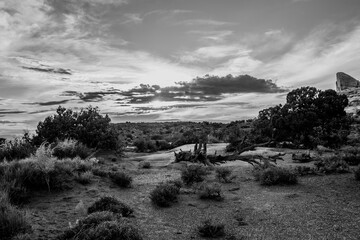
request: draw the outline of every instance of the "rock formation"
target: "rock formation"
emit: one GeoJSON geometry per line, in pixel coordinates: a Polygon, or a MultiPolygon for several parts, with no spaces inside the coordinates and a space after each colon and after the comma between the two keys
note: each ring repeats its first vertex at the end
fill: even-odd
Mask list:
{"type": "Polygon", "coordinates": [[[344,94],[348,97],[349,103],[348,107],[345,109],[347,113],[353,114],[353,116],[354,116],[358,114],[360,110],[360,81],[359,81],[347,74],[342,72],[338,72],[336,75],[336,89],[339,93],[344,94]]]}
{"type": "Polygon", "coordinates": [[[356,88],[360,88],[360,81],[359,81],[347,74],[342,72],[338,72],[336,75],[336,87],[337,91],[342,91],[347,89],[356,88]]]}

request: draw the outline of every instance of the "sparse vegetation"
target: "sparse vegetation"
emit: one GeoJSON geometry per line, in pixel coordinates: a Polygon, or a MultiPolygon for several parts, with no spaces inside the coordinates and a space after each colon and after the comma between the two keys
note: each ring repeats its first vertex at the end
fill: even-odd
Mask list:
{"type": "Polygon", "coordinates": [[[171,204],[177,201],[177,198],[180,192],[180,187],[182,186],[178,183],[169,181],[169,182],[162,183],[155,188],[150,194],[150,198],[153,203],[154,204],[160,207],[167,207],[171,206],[171,204]]]}
{"type": "Polygon", "coordinates": [[[114,197],[110,196],[104,196],[99,199],[92,204],[88,209],[88,213],[90,214],[96,212],[108,211],[117,214],[119,214],[124,217],[129,217],[134,212],[132,208],[114,197]]]}
{"type": "Polygon", "coordinates": [[[199,226],[198,227],[198,231],[200,235],[200,236],[208,238],[217,238],[225,236],[225,225],[222,223],[216,223],[212,220],[211,219],[207,219],[199,226]]]}
{"type": "Polygon", "coordinates": [[[110,172],[109,175],[110,179],[116,184],[121,187],[126,188],[130,187],[132,182],[132,178],[128,173],[121,171],[110,172]]]}
{"type": "Polygon", "coordinates": [[[84,171],[86,172],[79,173],[79,175],[75,177],[75,180],[81,184],[86,185],[86,184],[90,184],[92,180],[93,176],[92,171],[84,171]]]}
{"type": "Polygon", "coordinates": [[[205,180],[205,176],[208,175],[208,171],[207,170],[204,166],[195,164],[197,165],[190,165],[185,168],[181,173],[181,178],[185,185],[191,185],[194,183],[201,182],[205,180]]]}
{"type": "Polygon", "coordinates": [[[151,168],[151,163],[146,161],[144,162],[140,162],[139,167],[140,168],[147,169],[151,168]]]}

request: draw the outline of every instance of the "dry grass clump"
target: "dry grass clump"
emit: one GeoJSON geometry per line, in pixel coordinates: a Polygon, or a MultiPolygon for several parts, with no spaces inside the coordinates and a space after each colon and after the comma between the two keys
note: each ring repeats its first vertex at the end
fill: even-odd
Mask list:
{"type": "Polygon", "coordinates": [[[0,146],[0,161],[2,161],[5,159],[8,161],[23,159],[28,157],[32,154],[33,154],[36,149],[30,142],[26,137],[22,138],[16,138],[12,140],[7,140],[2,144],[0,146]]]}
{"type": "Polygon", "coordinates": [[[215,169],[217,179],[221,182],[230,183],[234,178],[234,176],[231,176],[232,172],[232,170],[226,167],[217,167],[216,170],[215,169]]]}
{"type": "Polygon", "coordinates": [[[124,217],[129,217],[134,212],[132,208],[126,204],[111,196],[104,196],[99,199],[91,205],[88,209],[88,213],[90,214],[95,212],[108,211],[117,214],[119,214],[124,217]]]}
{"type": "Polygon", "coordinates": [[[93,152],[93,150],[89,148],[85,145],[81,143],[76,140],[70,139],[66,139],[62,141],[58,141],[56,144],[53,148],[53,155],[59,159],[70,158],[80,157],[81,159],[85,159],[89,157],[93,152]]]}
{"type": "Polygon", "coordinates": [[[200,199],[207,199],[211,200],[222,201],[224,198],[222,194],[221,185],[217,183],[204,183],[199,187],[198,194],[200,199]]]}
{"type": "Polygon", "coordinates": [[[94,212],[78,222],[74,227],[65,231],[64,233],[57,237],[57,240],[110,240],[120,239],[129,240],[141,240],[143,239],[138,229],[126,219],[111,212],[105,211],[101,212],[94,212]]]}
{"type": "Polygon", "coordinates": [[[11,239],[18,234],[25,233],[31,231],[31,227],[27,218],[24,212],[15,207],[16,206],[11,205],[6,192],[0,191],[0,238],[6,240],[11,239]]]}
{"type": "Polygon", "coordinates": [[[167,181],[169,182],[162,183],[155,188],[150,194],[150,198],[153,204],[154,204],[160,207],[167,207],[171,206],[171,204],[177,201],[178,196],[180,192],[181,185],[179,182],[167,181]]]}
{"type": "Polygon", "coordinates": [[[272,185],[282,185],[280,184],[290,185],[297,184],[297,176],[294,172],[290,170],[285,168],[275,167],[271,166],[263,169],[264,168],[259,168],[255,169],[253,173],[255,177],[255,180],[260,181],[260,184],[269,186],[272,185]]]}
{"type": "Polygon", "coordinates": [[[93,175],[92,171],[84,171],[86,172],[79,173],[79,175],[75,177],[75,180],[81,184],[86,185],[91,183],[92,181],[93,175]]]}

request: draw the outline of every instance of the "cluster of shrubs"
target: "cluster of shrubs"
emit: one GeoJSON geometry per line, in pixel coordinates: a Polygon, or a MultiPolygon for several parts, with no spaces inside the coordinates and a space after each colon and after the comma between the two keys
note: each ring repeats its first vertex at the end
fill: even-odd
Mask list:
{"type": "Polygon", "coordinates": [[[201,165],[195,164],[194,165],[190,165],[181,171],[181,178],[185,185],[191,185],[195,183],[201,182],[205,180],[205,178],[209,173],[208,169],[201,165]]]}
{"type": "Polygon", "coordinates": [[[173,148],[173,145],[165,140],[157,140],[140,138],[136,140],[135,140],[133,144],[137,149],[138,152],[154,152],[164,150],[168,150],[173,148]]]}
{"type": "Polygon", "coordinates": [[[1,144],[0,145],[0,161],[4,160],[5,159],[8,161],[23,159],[28,157],[32,154],[33,154],[36,149],[36,147],[32,145],[32,144],[27,133],[26,133],[23,138],[16,138],[12,140],[6,140],[1,144]]]}
{"type": "Polygon", "coordinates": [[[316,161],[314,164],[316,167],[318,172],[321,173],[325,174],[340,173],[346,173],[350,172],[350,170],[349,166],[346,161],[344,161],[341,157],[335,156],[333,157],[323,158],[316,161]]]}
{"type": "Polygon", "coordinates": [[[118,239],[137,240],[141,240],[143,239],[137,227],[127,218],[133,214],[133,209],[124,203],[123,203],[114,197],[110,196],[106,196],[99,199],[88,208],[88,216],[82,219],[73,227],[67,230],[56,238],[58,240],[95,240],[99,239],[108,240],[118,239]]]}
{"type": "Polygon", "coordinates": [[[51,190],[68,188],[76,178],[80,176],[90,178],[89,173],[95,163],[93,160],[81,160],[80,158],[60,160],[53,156],[53,152],[50,146],[47,146],[43,144],[36,150],[35,154],[28,158],[20,161],[4,162],[0,163],[0,183],[2,189],[6,189],[8,193],[10,201],[17,204],[25,202],[29,196],[30,191],[35,190],[51,190]]]}

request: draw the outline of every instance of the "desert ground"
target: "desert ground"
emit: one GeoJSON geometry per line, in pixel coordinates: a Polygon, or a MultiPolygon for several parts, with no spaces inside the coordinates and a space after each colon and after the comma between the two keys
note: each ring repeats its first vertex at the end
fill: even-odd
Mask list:
{"type": "MultiPolygon", "coordinates": [[[[252,173],[253,168],[250,164],[240,161],[228,162],[220,166],[226,166],[232,169],[234,178],[231,183],[221,183],[224,201],[200,200],[193,187],[183,187],[177,203],[167,208],[160,208],[152,204],[149,196],[154,187],[165,180],[180,179],[180,170],[188,163],[174,163],[174,151],[187,150],[193,149],[193,145],[185,145],[173,150],[154,153],[142,153],[126,152],[124,157],[119,158],[108,152],[98,153],[99,165],[105,170],[110,171],[120,169],[128,171],[133,177],[132,187],[123,189],[117,186],[108,179],[96,176],[90,184],[86,185],[77,184],[69,190],[58,192],[37,192],[24,207],[27,211],[32,223],[34,232],[38,239],[54,239],[57,235],[76,223],[77,219],[86,216],[86,209],[98,198],[105,195],[115,196],[134,209],[134,216],[132,220],[137,225],[145,239],[153,240],[184,239],[201,239],[197,232],[197,227],[206,219],[210,218],[217,222],[224,222],[227,235],[224,239],[360,239],[360,185],[356,182],[352,173],[321,176],[309,176],[299,177],[299,184],[290,186],[262,186],[254,180],[252,173]],[[147,169],[139,168],[139,163],[144,161],[150,162],[151,168],[147,169]]],[[[291,154],[300,150],[261,148],[243,154],[275,154],[279,152],[285,152],[284,161],[278,161],[278,166],[292,167],[299,165],[313,165],[313,163],[292,163],[291,154]]],[[[221,154],[224,150],[226,143],[209,144],[207,152],[221,154]]],[[[213,171],[207,178],[207,182],[218,182],[213,171]]]]}

